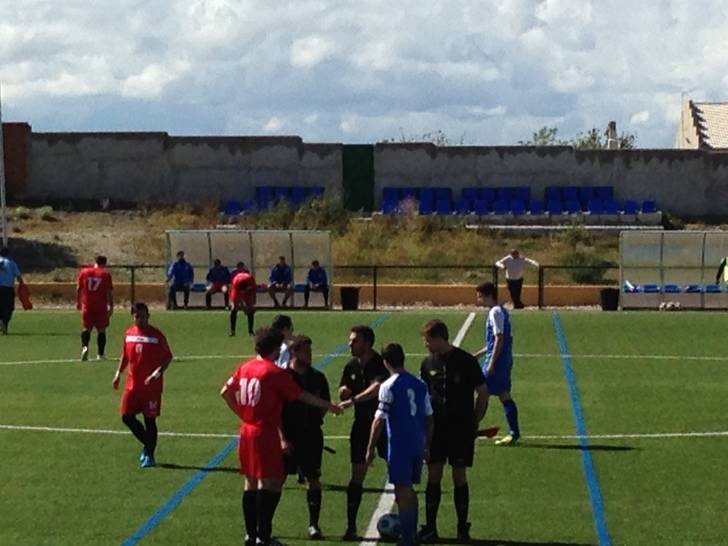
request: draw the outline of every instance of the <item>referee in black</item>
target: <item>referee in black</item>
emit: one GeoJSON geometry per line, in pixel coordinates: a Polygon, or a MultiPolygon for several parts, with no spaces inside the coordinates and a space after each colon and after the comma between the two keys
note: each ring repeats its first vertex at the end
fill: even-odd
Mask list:
{"type": "Polygon", "coordinates": [[[428,464],[428,479],[426,489],[426,525],[420,530],[419,538],[422,543],[439,542],[436,522],[441,496],[441,483],[444,465],[447,461],[452,468],[454,491],[454,503],[458,520],[457,537],[459,542],[470,542],[468,517],[469,505],[469,493],[466,470],[472,466],[478,425],[484,416],[487,408],[488,392],[480,365],[472,355],[450,344],[447,326],[441,320],[431,320],[425,324],[422,330],[423,341],[430,355],[423,360],[421,368],[421,377],[428,386],[434,414],[434,428],[428,464]]]}
{"type": "MultiPolygon", "coordinates": [[[[356,410],[350,436],[350,454],[352,467],[351,478],[347,490],[347,528],[342,540],[349,541],[361,540],[357,533],[356,522],[358,511],[362,500],[363,484],[367,471],[366,454],[371,426],[377,409],[379,388],[389,375],[381,356],[373,348],[375,340],[374,330],[367,326],[353,326],[351,330],[349,342],[352,358],[345,366],[339,386],[340,406],[344,409],[353,405],[356,410]]],[[[382,434],[377,445],[378,454],[386,460],[387,440],[386,434],[382,434]]]]}
{"type": "MultiPolygon", "coordinates": [[[[284,439],[284,448],[287,472],[291,474],[301,473],[306,480],[309,517],[308,537],[313,540],[319,540],[323,538],[319,525],[322,497],[320,477],[324,441],[322,428],[325,411],[298,401],[293,401],[285,404],[282,417],[282,428],[284,439]]],[[[304,390],[330,402],[329,385],[325,375],[312,367],[312,340],[305,336],[295,336],[287,347],[291,356],[287,371],[298,385],[304,390]]]]}

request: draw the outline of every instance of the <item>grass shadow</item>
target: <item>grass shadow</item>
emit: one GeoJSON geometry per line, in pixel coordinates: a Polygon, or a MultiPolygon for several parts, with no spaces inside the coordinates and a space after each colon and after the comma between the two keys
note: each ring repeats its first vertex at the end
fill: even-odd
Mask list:
{"type": "Polygon", "coordinates": [[[179,465],[174,463],[157,463],[156,467],[171,470],[195,470],[200,471],[215,472],[232,473],[239,474],[239,468],[235,467],[224,467],[220,466],[209,469],[202,466],[183,465],[179,465]]]}
{"type": "Polygon", "coordinates": [[[78,267],[78,262],[74,250],[70,247],[65,245],[10,237],[8,243],[12,253],[11,257],[18,263],[22,273],[49,273],[58,268],[69,267],[78,267]]]}

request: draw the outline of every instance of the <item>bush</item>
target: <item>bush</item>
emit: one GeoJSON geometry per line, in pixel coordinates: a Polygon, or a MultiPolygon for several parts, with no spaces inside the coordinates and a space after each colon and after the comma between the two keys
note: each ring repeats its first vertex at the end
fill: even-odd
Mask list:
{"type": "Polygon", "coordinates": [[[575,251],[563,256],[560,261],[562,265],[567,266],[580,267],[569,271],[572,280],[578,284],[598,284],[604,282],[604,277],[608,271],[608,267],[617,265],[613,262],[604,260],[592,252],[584,251],[575,251]]]}

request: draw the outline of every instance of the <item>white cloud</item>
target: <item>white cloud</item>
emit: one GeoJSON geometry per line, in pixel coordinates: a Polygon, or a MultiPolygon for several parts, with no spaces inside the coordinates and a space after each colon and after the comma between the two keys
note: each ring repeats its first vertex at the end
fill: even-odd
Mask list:
{"type": "Polygon", "coordinates": [[[247,0],[119,0],[113,3],[90,3],[84,0],[52,2],[21,0],[4,4],[0,32],[0,65],[5,117],[29,121],[36,130],[165,130],[173,133],[288,133],[323,141],[367,142],[396,137],[401,130],[410,136],[441,129],[456,141],[465,133],[470,143],[509,144],[528,139],[541,125],[556,125],[565,138],[616,119],[618,126],[639,129],[638,146],[670,146],[680,114],[680,93],[698,100],[728,100],[728,10],[720,0],[701,0],[699,9],[682,0],[666,0],[658,4],[628,0],[461,0],[344,2],[332,0],[304,0],[289,4],[247,0]],[[195,112],[181,117],[180,110],[195,112]]]}

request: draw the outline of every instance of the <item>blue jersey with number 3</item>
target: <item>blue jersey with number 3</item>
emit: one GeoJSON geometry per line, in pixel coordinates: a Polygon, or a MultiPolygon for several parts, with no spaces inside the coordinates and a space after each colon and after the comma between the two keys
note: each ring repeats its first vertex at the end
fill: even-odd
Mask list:
{"type": "Polygon", "coordinates": [[[424,381],[405,371],[393,375],[380,386],[379,395],[379,404],[376,417],[386,419],[389,442],[389,458],[392,459],[407,455],[414,457],[421,457],[425,446],[427,417],[433,414],[427,387],[424,381]]]}

